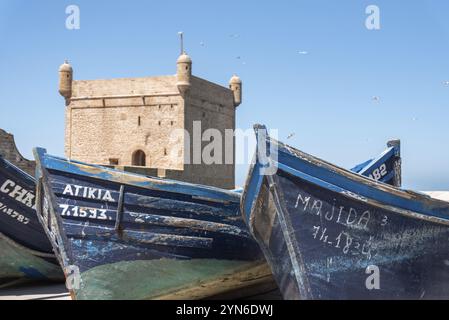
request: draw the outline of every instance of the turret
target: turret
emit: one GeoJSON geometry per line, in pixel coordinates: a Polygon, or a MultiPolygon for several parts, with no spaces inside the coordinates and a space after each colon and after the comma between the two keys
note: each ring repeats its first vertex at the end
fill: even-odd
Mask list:
{"type": "Polygon", "coordinates": [[[238,76],[234,75],[230,80],[229,87],[233,92],[234,100],[234,106],[237,107],[241,104],[242,100],[242,82],[240,78],[238,76]]]}
{"type": "Polygon", "coordinates": [[[67,104],[72,95],[72,86],[73,74],[73,70],[70,64],[69,64],[67,60],[60,66],[59,71],[59,92],[65,99],[67,104]]]}
{"type": "Polygon", "coordinates": [[[192,67],[192,61],[190,57],[184,52],[179,56],[179,57],[177,61],[177,85],[178,89],[183,96],[189,89],[191,85],[192,67]]]}

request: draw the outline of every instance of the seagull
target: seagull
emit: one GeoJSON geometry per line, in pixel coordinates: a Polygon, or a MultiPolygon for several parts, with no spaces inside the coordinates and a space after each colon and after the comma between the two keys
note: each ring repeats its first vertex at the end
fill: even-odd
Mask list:
{"type": "Polygon", "coordinates": [[[449,80],[445,81],[444,80],[443,85],[448,86],[449,86],[449,81],[447,81],[449,80]]]}
{"type": "Polygon", "coordinates": [[[306,55],[309,53],[306,51],[299,51],[298,53],[302,55],[306,55]]]}
{"type": "Polygon", "coordinates": [[[295,133],[290,133],[287,137],[287,139],[289,139],[293,137],[294,135],[295,137],[295,133]]]}
{"type": "Polygon", "coordinates": [[[205,45],[204,42],[200,42],[200,46],[204,46],[205,45]]]}
{"type": "Polygon", "coordinates": [[[380,97],[378,96],[373,96],[372,99],[372,101],[379,102],[380,102],[380,97]]]}

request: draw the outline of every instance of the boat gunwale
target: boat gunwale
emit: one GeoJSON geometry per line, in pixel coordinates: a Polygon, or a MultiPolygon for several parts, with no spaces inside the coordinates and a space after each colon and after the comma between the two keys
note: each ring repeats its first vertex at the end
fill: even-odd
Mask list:
{"type": "Polygon", "coordinates": [[[202,199],[210,202],[225,203],[240,203],[240,198],[241,194],[232,190],[223,189],[216,187],[191,183],[174,180],[148,176],[130,172],[123,171],[106,167],[84,163],[76,160],[66,159],[50,155],[47,153],[46,149],[40,148],[34,148],[36,157],[42,158],[41,163],[48,170],[53,170],[66,173],[66,174],[79,175],[93,179],[117,183],[134,187],[178,194],[190,195],[194,198],[202,199]],[[110,174],[110,177],[102,177],[101,174],[110,174]],[[94,173],[89,171],[97,170],[102,172],[94,173]]]}
{"type": "MultiPolygon", "coordinates": [[[[370,178],[343,168],[321,159],[289,146],[266,135],[265,143],[269,144],[273,143],[278,146],[277,152],[283,152],[308,163],[316,167],[322,168],[333,174],[340,175],[352,181],[398,197],[403,200],[408,201],[412,200],[426,204],[428,206],[435,204],[449,209],[449,202],[433,198],[427,195],[393,186],[380,181],[376,181],[370,178]]],[[[272,159],[270,153],[269,160],[271,164],[289,174],[325,189],[331,191],[335,192],[350,199],[364,202],[374,206],[416,219],[420,219],[442,224],[449,225],[449,215],[447,218],[407,209],[383,203],[370,197],[360,195],[356,194],[352,195],[353,191],[344,188],[333,184],[331,182],[319,179],[289,166],[276,162],[272,159]],[[329,185],[341,190],[339,191],[329,189],[329,185]],[[322,184],[312,181],[314,180],[319,180],[322,184]],[[305,178],[306,175],[309,179],[305,178]]],[[[244,208],[247,206],[248,191],[254,175],[258,176],[256,180],[258,184],[262,183],[265,177],[259,173],[254,172],[259,163],[257,148],[254,157],[255,157],[250,166],[249,171],[245,185],[245,191],[242,196],[241,207],[241,212],[243,217],[248,224],[251,232],[254,234],[254,221],[252,213],[260,195],[260,187],[256,187],[252,202],[248,204],[249,212],[244,208]]],[[[266,130],[266,127],[262,125],[255,125],[256,136],[259,135],[258,130],[266,130]]]]}
{"type": "MultiPolygon", "coordinates": [[[[331,163],[308,154],[268,136],[268,133],[266,142],[269,143],[273,142],[292,154],[297,157],[292,151],[300,153],[306,157],[312,158],[323,163],[333,166],[350,173],[352,176],[361,177],[369,181],[399,189],[401,187],[396,187],[381,181],[377,181],[361,174],[360,172],[367,169],[370,166],[382,159],[391,152],[394,152],[395,156],[401,159],[399,154],[400,150],[398,146],[390,146],[389,143],[401,140],[390,140],[387,145],[387,149],[383,151],[380,155],[373,159],[366,161],[367,164],[359,171],[355,172],[349,169],[345,169],[332,164],[331,163]]],[[[249,208],[249,213],[245,208],[247,200],[249,186],[259,162],[258,159],[257,148],[249,167],[245,183],[244,191],[242,194],[242,198],[240,207],[241,213],[245,221],[249,221],[252,209],[257,200],[257,196],[259,192],[260,186],[256,188],[255,196],[249,208]]],[[[262,129],[266,130],[266,127],[262,125],[257,124],[253,126],[257,137],[257,130],[262,129]]],[[[260,184],[264,177],[263,175],[257,174],[258,178],[256,183],[260,184]]],[[[250,231],[253,231],[251,227],[250,225],[250,231]]]]}
{"type": "Polygon", "coordinates": [[[334,173],[338,174],[355,181],[377,189],[381,191],[386,192],[408,199],[412,199],[416,200],[443,204],[449,208],[449,202],[430,197],[429,195],[415,191],[393,186],[380,181],[377,181],[334,164],[316,157],[269,137],[267,137],[267,141],[274,143],[280,146],[279,150],[284,150],[291,155],[306,161],[318,167],[322,167],[334,173]]]}
{"type": "Polygon", "coordinates": [[[0,171],[4,172],[10,175],[12,174],[7,171],[10,167],[14,172],[14,174],[18,176],[22,179],[27,183],[32,184],[36,184],[36,180],[35,177],[34,177],[18,167],[11,162],[6,159],[2,156],[0,154],[0,171]]]}

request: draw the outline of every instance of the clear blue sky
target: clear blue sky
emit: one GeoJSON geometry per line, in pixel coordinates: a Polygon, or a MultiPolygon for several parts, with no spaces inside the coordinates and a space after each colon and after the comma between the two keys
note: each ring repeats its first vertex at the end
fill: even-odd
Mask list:
{"type": "MultiPolygon", "coordinates": [[[[68,57],[74,66],[75,79],[88,79],[175,74],[175,63],[179,50],[177,31],[185,31],[187,51],[194,60],[194,75],[225,85],[234,72],[244,80],[244,102],[237,110],[237,127],[246,128],[257,122],[279,129],[281,140],[294,132],[295,136],[288,140],[289,144],[344,167],[349,167],[381,152],[389,138],[400,138],[402,142],[404,183],[406,187],[421,190],[449,189],[449,87],[442,84],[449,79],[449,1],[393,1],[389,0],[351,1],[320,0],[298,1],[101,1],[97,0],[51,1],[0,0],[0,127],[14,134],[21,153],[30,158],[33,146],[45,146],[52,154],[63,155],[64,139],[64,102],[57,92],[58,66],[68,57]],[[381,30],[371,32],[365,28],[365,9],[370,3],[380,7],[381,30]],[[79,5],[81,12],[81,30],[65,29],[65,7],[71,4],[79,5]]],[[[241,185],[246,174],[245,165],[237,168],[237,182],[241,185]]]]}

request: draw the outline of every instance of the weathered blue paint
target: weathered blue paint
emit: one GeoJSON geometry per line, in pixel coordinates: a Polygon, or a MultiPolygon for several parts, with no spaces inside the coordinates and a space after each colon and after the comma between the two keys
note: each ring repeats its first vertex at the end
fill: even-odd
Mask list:
{"type": "Polygon", "coordinates": [[[267,137],[265,126],[255,126],[259,149],[271,144],[273,153],[267,155],[269,165],[279,168],[274,175],[263,175],[262,169],[268,165],[259,156],[250,170],[241,203],[242,213],[266,257],[285,299],[410,299],[428,298],[449,299],[449,246],[447,241],[449,234],[449,203],[434,199],[419,193],[403,190],[338,167],[297,150],[267,137]],[[379,288],[375,282],[379,274],[379,288]]]}
{"type": "Polygon", "coordinates": [[[22,277],[34,279],[63,279],[62,271],[59,267],[53,252],[52,247],[37,217],[35,209],[35,179],[0,156],[0,229],[1,239],[0,239],[8,252],[16,251],[17,254],[11,255],[4,253],[0,256],[0,277],[22,277]]]}
{"type": "Polygon", "coordinates": [[[365,162],[355,167],[350,171],[352,171],[371,178],[377,181],[383,182],[397,187],[401,187],[401,168],[400,145],[400,140],[392,140],[387,143],[388,148],[381,154],[376,158],[365,162]]]}
{"type": "Polygon", "coordinates": [[[270,271],[260,250],[250,234],[240,214],[240,194],[216,188],[148,177],[81,163],[51,156],[42,149],[35,149],[39,182],[37,189],[37,207],[38,215],[64,268],[75,266],[80,270],[81,286],[72,290],[73,296],[78,299],[114,299],[127,298],[134,299],[176,297],[179,292],[184,291],[184,298],[207,297],[208,293],[216,293],[250,285],[261,281],[274,283],[270,271]],[[241,274],[252,267],[260,271],[237,279],[236,274],[241,274]],[[118,271],[126,273],[127,277],[117,277],[118,271]],[[127,290],[130,285],[135,287],[134,291],[127,290]],[[210,286],[215,281],[224,281],[215,284],[210,286]]]}

